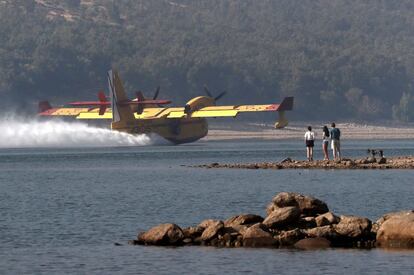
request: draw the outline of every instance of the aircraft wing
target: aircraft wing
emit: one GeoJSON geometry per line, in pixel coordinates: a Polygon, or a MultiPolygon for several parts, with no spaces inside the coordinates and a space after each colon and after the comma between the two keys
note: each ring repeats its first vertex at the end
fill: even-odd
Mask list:
{"type": "MultiPolygon", "coordinates": [[[[145,108],[142,114],[134,114],[136,119],[172,118],[194,117],[195,118],[234,117],[238,115],[238,113],[245,112],[253,112],[276,111],[278,105],[274,104],[268,105],[251,105],[229,106],[211,106],[203,108],[193,112],[187,116],[187,115],[184,111],[184,107],[162,108],[145,108]]],[[[96,119],[112,119],[112,111],[109,107],[103,115],[99,115],[99,108],[63,108],[53,108],[39,114],[40,116],[73,117],[80,120],[87,119],[93,120],[96,119]]]]}
{"type": "MultiPolygon", "coordinates": [[[[76,119],[85,120],[96,120],[105,119],[112,120],[112,109],[108,108],[103,115],[99,115],[99,108],[85,108],[63,107],[59,107],[57,108],[51,108],[44,111],[38,113],[39,116],[58,117],[72,117],[76,119]]],[[[135,118],[138,119],[163,118],[167,117],[171,113],[179,111],[183,112],[185,108],[181,107],[175,108],[145,108],[141,114],[134,113],[135,118]]]]}
{"type": "Polygon", "coordinates": [[[283,116],[283,111],[287,111],[292,110],[294,97],[287,97],[279,104],[252,105],[241,105],[219,106],[210,106],[201,108],[192,112],[188,114],[185,113],[184,108],[173,108],[166,117],[171,118],[194,117],[203,118],[226,117],[236,117],[239,113],[250,112],[273,112],[278,111],[283,116]]]}
{"type": "MultiPolygon", "coordinates": [[[[266,105],[252,105],[218,106],[211,106],[202,108],[189,114],[190,117],[199,118],[204,118],[225,117],[236,117],[239,113],[248,112],[260,112],[273,111],[277,111],[279,106],[278,104],[270,104],[266,105]]],[[[167,118],[181,118],[187,116],[184,111],[184,108],[180,108],[180,110],[173,110],[168,114],[167,118]]]]}
{"type": "MultiPolygon", "coordinates": [[[[56,108],[50,108],[46,110],[42,111],[37,114],[40,116],[47,116],[72,117],[76,117],[81,113],[86,112],[90,112],[94,111],[89,108],[75,108],[63,107],[60,107],[56,108]]],[[[94,108],[96,113],[98,113],[99,109],[98,108],[94,108]]]]}
{"type": "MultiPolygon", "coordinates": [[[[188,114],[185,113],[185,107],[172,107],[164,108],[160,107],[152,108],[145,108],[141,114],[134,113],[135,119],[146,119],[167,118],[171,119],[188,117],[199,118],[230,117],[236,117],[239,113],[250,112],[262,112],[292,110],[293,98],[287,98],[280,104],[250,105],[209,106],[194,111],[188,114]]],[[[112,119],[112,111],[109,107],[103,115],[99,115],[99,108],[84,108],[62,107],[60,108],[51,108],[39,113],[40,116],[53,116],[74,117],[77,119],[86,119],[90,120],[101,119],[112,119]]]]}
{"type": "MultiPolygon", "coordinates": [[[[164,118],[168,118],[170,114],[176,112],[180,112],[178,111],[184,112],[184,108],[182,107],[175,107],[171,108],[145,108],[141,114],[134,113],[135,120],[136,119],[145,119],[164,118]]],[[[100,115],[99,114],[99,109],[95,109],[87,112],[80,112],[76,117],[76,119],[87,119],[91,120],[96,119],[112,119],[112,109],[108,108],[105,113],[106,114],[100,115]]]]}

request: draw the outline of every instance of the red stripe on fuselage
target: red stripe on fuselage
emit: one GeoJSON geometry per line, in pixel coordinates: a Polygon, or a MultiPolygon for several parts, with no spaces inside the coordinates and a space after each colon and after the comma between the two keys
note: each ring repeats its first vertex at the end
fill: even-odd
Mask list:
{"type": "Polygon", "coordinates": [[[53,108],[49,109],[43,112],[39,113],[38,114],[38,115],[43,116],[49,116],[53,115],[53,113],[57,111],[59,108],[53,108]]]}
{"type": "Polygon", "coordinates": [[[280,104],[273,104],[265,108],[267,110],[273,110],[274,111],[278,109],[279,105],[280,104]]]}

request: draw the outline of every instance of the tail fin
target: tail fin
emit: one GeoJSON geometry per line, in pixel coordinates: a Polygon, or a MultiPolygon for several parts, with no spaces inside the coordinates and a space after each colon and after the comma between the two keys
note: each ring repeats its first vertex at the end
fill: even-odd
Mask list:
{"type": "Polygon", "coordinates": [[[128,124],[128,122],[133,122],[135,119],[130,107],[128,104],[122,104],[122,102],[127,102],[129,101],[124,91],[124,88],[121,80],[116,70],[110,70],[108,73],[108,81],[111,101],[112,115],[113,123],[128,124]]]}
{"type": "Polygon", "coordinates": [[[283,101],[280,104],[277,109],[279,116],[278,120],[275,124],[275,128],[280,129],[285,127],[288,125],[288,121],[285,116],[285,111],[291,111],[293,108],[294,97],[285,97],[283,101]]]}
{"type": "Polygon", "coordinates": [[[40,101],[38,104],[38,113],[41,113],[46,111],[52,109],[52,108],[51,104],[47,101],[40,101]]]}
{"type": "Polygon", "coordinates": [[[277,110],[278,111],[289,111],[293,109],[294,97],[285,97],[278,107],[277,110]]]}

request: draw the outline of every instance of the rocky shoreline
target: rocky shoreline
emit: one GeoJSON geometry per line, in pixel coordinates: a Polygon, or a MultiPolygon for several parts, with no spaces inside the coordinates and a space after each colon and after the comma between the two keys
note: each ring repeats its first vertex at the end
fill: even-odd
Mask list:
{"type": "Polygon", "coordinates": [[[213,168],[248,169],[414,169],[414,156],[401,156],[399,157],[393,157],[389,158],[381,157],[380,158],[370,157],[359,159],[354,159],[344,158],[341,160],[336,161],[330,160],[331,161],[319,160],[313,161],[295,160],[287,158],[279,162],[272,162],[250,163],[245,164],[241,163],[233,164],[224,164],[216,163],[197,165],[190,166],[188,167],[203,168],[213,168]]]}
{"type": "Polygon", "coordinates": [[[296,193],[283,192],[276,195],[266,209],[267,216],[263,217],[253,214],[243,214],[234,216],[224,220],[218,220],[208,219],[195,226],[184,228],[172,223],[161,224],[138,234],[137,239],[129,241],[129,244],[138,245],[176,246],[194,245],[222,247],[268,247],[277,248],[292,247],[300,249],[316,249],[334,247],[372,248],[376,247],[393,248],[414,248],[414,210],[409,210],[386,214],[374,223],[365,217],[351,216],[338,216],[330,212],[326,203],[316,198],[296,193]]]}

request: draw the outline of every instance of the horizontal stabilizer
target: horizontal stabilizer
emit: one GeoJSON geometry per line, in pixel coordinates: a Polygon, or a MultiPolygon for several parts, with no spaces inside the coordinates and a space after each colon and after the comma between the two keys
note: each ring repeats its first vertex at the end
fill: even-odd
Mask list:
{"type": "Polygon", "coordinates": [[[41,113],[46,111],[52,109],[52,108],[51,104],[47,101],[40,101],[38,104],[38,112],[41,113]]]}

